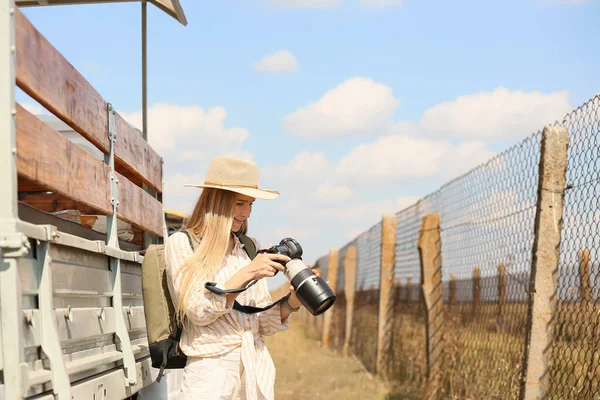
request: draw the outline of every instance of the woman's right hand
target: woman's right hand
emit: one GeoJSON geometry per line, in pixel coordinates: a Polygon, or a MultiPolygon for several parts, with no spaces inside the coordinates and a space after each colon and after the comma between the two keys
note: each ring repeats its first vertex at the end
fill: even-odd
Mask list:
{"type": "Polygon", "coordinates": [[[277,271],[284,271],[284,267],[276,261],[289,262],[290,258],[281,254],[259,253],[250,264],[243,268],[248,280],[248,281],[257,280],[266,277],[271,277],[275,275],[277,271]]]}

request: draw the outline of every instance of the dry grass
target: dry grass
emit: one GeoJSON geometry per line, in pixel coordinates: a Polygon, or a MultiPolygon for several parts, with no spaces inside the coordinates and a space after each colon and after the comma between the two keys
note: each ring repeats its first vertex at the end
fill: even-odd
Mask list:
{"type": "MultiPolygon", "coordinates": [[[[499,319],[497,306],[492,304],[481,304],[477,313],[473,313],[471,304],[459,304],[445,309],[445,335],[444,350],[446,357],[442,395],[443,399],[482,399],[505,400],[518,399],[527,316],[527,309],[525,304],[508,304],[504,318],[499,319]]],[[[556,340],[551,351],[552,364],[550,372],[550,399],[563,400],[588,400],[600,396],[600,350],[596,347],[600,340],[600,329],[596,323],[592,323],[593,313],[582,311],[579,305],[559,304],[555,332],[556,340]]],[[[426,369],[425,340],[425,318],[423,306],[417,303],[396,304],[394,325],[393,358],[392,371],[396,386],[415,393],[423,389],[426,369]]],[[[365,365],[373,365],[375,359],[377,319],[377,305],[370,304],[357,307],[355,314],[353,349],[365,365]]]]}
{"type": "MultiPolygon", "coordinates": [[[[366,400],[389,399],[385,386],[365,371],[361,364],[355,358],[349,357],[345,358],[321,347],[319,342],[307,337],[302,326],[299,322],[294,322],[288,331],[266,338],[266,345],[271,353],[277,369],[275,396],[277,400],[327,400],[331,399],[366,400]]],[[[394,399],[401,399],[412,400],[416,397],[394,397],[394,399]]]]}

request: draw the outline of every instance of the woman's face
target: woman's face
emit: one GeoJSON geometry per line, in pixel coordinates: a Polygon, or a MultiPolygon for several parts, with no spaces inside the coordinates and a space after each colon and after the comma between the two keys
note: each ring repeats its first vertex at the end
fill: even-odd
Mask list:
{"type": "Polygon", "coordinates": [[[252,206],[255,198],[239,194],[238,193],[235,203],[233,212],[233,216],[232,231],[235,232],[239,231],[241,227],[243,222],[249,218],[252,210],[252,206]]]}

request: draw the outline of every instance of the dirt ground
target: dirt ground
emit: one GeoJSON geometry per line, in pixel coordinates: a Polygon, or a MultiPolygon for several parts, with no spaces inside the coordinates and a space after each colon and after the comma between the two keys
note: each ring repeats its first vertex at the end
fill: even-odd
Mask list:
{"type": "Polygon", "coordinates": [[[322,348],[320,343],[306,337],[299,323],[292,323],[288,331],[266,338],[266,344],[273,358],[277,371],[275,390],[275,399],[280,400],[327,400],[331,399],[366,400],[389,399],[383,384],[378,383],[377,379],[366,372],[358,361],[351,357],[342,357],[322,348]]]}

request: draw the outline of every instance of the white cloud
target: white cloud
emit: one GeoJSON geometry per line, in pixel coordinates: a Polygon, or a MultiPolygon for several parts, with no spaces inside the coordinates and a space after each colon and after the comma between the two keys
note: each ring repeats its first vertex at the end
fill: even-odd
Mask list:
{"type": "Polygon", "coordinates": [[[353,181],[364,184],[384,183],[395,179],[414,178],[432,176],[439,171],[439,162],[443,155],[452,149],[451,145],[445,142],[414,138],[403,136],[387,136],[378,139],[374,142],[360,145],[355,148],[340,161],[338,168],[339,175],[353,181]]]}
{"type": "Polygon", "coordinates": [[[286,129],[294,134],[308,138],[343,138],[376,135],[389,124],[391,118],[400,101],[393,96],[391,88],[368,78],[354,77],[343,82],[327,92],[315,102],[284,117],[284,122],[286,129]]]}
{"type": "Polygon", "coordinates": [[[24,109],[35,115],[38,115],[47,114],[47,112],[44,108],[39,105],[26,102],[24,103],[19,103],[24,109]]]}
{"type": "Polygon", "coordinates": [[[538,91],[525,92],[521,91],[511,91],[505,88],[498,88],[490,92],[484,92],[458,97],[457,99],[439,104],[425,111],[421,119],[420,126],[424,132],[448,136],[449,135],[465,139],[477,138],[482,139],[500,138],[513,140],[523,138],[543,128],[544,125],[561,118],[573,108],[568,102],[568,92],[564,91],[545,94],[538,91]]]}
{"type": "Polygon", "coordinates": [[[388,199],[368,201],[354,204],[350,206],[313,208],[308,214],[312,217],[318,219],[322,219],[328,222],[332,220],[358,223],[364,227],[363,231],[369,228],[369,226],[381,220],[383,215],[395,213],[403,209],[408,206],[417,202],[419,198],[415,196],[403,196],[392,199],[388,199]]]}
{"type": "Polygon", "coordinates": [[[267,0],[268,4],[275,7],[288,8],[330,8],[339,6],[341,4],[341,0],[267,0]]]}
{"type": "MultiPolygon", "coordinates": [[[[467,141],[452,147],[452,149],[444,154],[440,161],[439,168],[439,174],[438,178],[445,180],[453,179],[486,162],[496,155],[493,151],[489,150],[483,142],[479,141],[467,141]]],[[[500,172],[505,167],[504,158],[496,161],[493,165],[488,166],[496,172],[500,172]]]]}
{"type": "Polygon", "coordinates": [[[189,214],[191,213],[194,205],[200,194],[200,189],[187,187],[183,186],[186,184],[198,184],[204,182],[204,173],[191,174],[180,172],[174,172],[165,176],[165,182],[163,190],[164,194],[164,199],[166,208],[170,208],[182,212],[189,214]]]}
{"type": "MultiPolygon", "coordinates": [[[[243,128],[237,127],[225,128],[227,113],[224,107],[215,107],[205,110],[198,105],[184,106],[162,103],[157,103],[148,108],[148,139],[153,148],[160,152],[188,149],[194,153],[186,157],[199,156],[198,149],[209,158],[213,157],[215,153],[221,153],[225,151],[239,150],[249,136],[249,132],[243,128]]],[[[140,111],[135,113],[122,115],[127,121],[138,127],[142,127],[142,115],[140,111]]]]}
{"type": "Polygon", "coordinates": [[[313,153],[304,151],[299,153],[290,160],[285,165],[268,165],[261,168],[261,180],[265,180],[270,185],[284,188],[289,187],[293,193],[306,194],[306,190],[313,189],[317,183],[327,181],[327,177],[335,168],[334,163],[328,161],[323,152],[315,152],[313,153]]]}
{"type": "MultiPolygon", "coordinates": [[[[164,192],[165,205],[169,208],[174,208],[183,212],[191,212],[192,207],[199,195],[200,189],[184,187],[187,183],[200,183],[204,181],[204,174],[211,159],[216,156],[231,156],[253,161],[254,155],[244,148],[245,142],[250,134],[246,129],[238,127],[225,127],[227,112],[223,107],[214,107],[207,110],[195,105],[188,106],[160,103],[148,107],[149,144],[164,158],[165,187],[164,192]]],[[[141,112],[122,115],[126,120],[136,126],[141,126],[141,112]]]]}
{"type": "Polygon", "coordinates": [[[451,179],[492,158],[496,154],[488,149],[483,142],[477,141],[463,142],[457,145],[444,141],[426,139],[407,136],[386,136],[378,139],[374,142],[357,146],[349,154],[342,158],[337,166],[337,174],[347,182],[358,183],[364,185],[372,185],[411,180],[418,178],[439,179],[451,179]]]}
{"type": "Polygon", "coordinates": [[[289,50],[282,50],[273,54],[267,55],[253,66],[256,71],[272,73],[279,73],[294,72],[298,70],[298,63],[296,58],[289,50]]]}
{"type": "MultiPolygon", "coordinates": [[[[353,193],[349,187],[345,186],[336,185],[322,184],[317,187],[315,195],[317,201],[323,204],[335,204],[348,199],[352,197],[353,193]]],[[[338,206],[343,206],[342,204],[338,204],[338,206]]]]}
{"type": "Polygon", "coordinates": [[[397,7],[402,7],[403,5],[403,0],[360,0],[360,4],[362,7],[369,8],[374,8],[378,9],[392,6],[397,7]]]}

